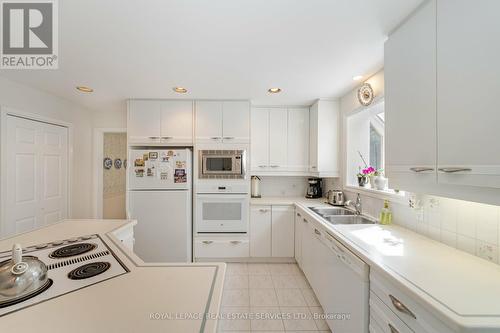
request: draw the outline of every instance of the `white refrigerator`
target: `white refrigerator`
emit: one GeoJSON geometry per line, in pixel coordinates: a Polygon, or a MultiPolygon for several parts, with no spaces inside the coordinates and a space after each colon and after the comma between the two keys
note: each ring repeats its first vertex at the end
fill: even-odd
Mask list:
{"type": "Polygon", "coordinates": [[[141,148],[130,148],[128,156],[128,217],[137,220],[137,224],[134,228],[134,253],[146,262],[192,262],[192,149],[170,149],[163,147],[145,149],[141,148]]]}

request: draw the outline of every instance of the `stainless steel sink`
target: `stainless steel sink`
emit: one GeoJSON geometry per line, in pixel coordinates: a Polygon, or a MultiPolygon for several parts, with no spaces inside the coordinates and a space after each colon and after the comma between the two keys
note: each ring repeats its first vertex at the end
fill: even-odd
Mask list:
{"type": "Polygon", "coordinates": [[[328,223],[336,225],[337,224],[375,224],[375,222],[365,217],[358,215],[353,215],[349,216],[329,216],[323,217],[328,223]]]}
{"type": "Polygon", "coordinates": [[[323,217],[328,216],[356,215],[354,214],[356,213],[348,209],[341,207],[333,207],[321,208],[311,207],[308,209],[310,209],[317,214],[323,217]]]}
{"type": "Polygon", "coordinates": [[[321,217],[327,222],[334,225],[341,224],[375,224],[376,222],[361,215],[357,215],[354,211],[341,207],[309,207],[309,209],[321,217]]]}

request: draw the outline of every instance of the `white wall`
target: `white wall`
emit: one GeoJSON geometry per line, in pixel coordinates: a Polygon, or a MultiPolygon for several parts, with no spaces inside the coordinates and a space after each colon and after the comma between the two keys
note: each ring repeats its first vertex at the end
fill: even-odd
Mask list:
{"type": "MultiPolygon", "coordinates": [[[[393,223],[397,224],[437,241],[493,262],[500,264],[500,207],[423,194],[408,194],[405,198],[390,203],[393,214],[393,223]],[[417,208],[411,208],[406,200],[411,197],[417,199],[417,208]]],[[[357,89],[354,89],[340,99],[342,122],[341,137],[342,169],[345,170],[347,152],[345,136],[346,117],[360,110],[361,106],[357,99],[357,89]]],[[[379,195],[360,192],[363,206],[363,213],[378,218],[379,213],[383,206],[383,201],[379,195]]],[[[368,80],[374,90],[376,98],[384,97],[384,74],[382,69],[368,80]]],[[[344,188],[346,199],[355,200],[357,191],[348,188],[344,188]]],[[[342,177],[345,177],[345,172],[341,171],[342,177]]]]}
{"type": "Polygon", "coordinates": [[[73,124],[73,158],[71,202],[71,218],[88,218],[92,216],[91,204],[92,168],[91,160],[92,144],[92,127],[93,111],[77,105],[69,101],[36,89],[0,77],[0,106],[7,106],[17,110],[37,114],[41,116],[59,120],[73,124]]]}

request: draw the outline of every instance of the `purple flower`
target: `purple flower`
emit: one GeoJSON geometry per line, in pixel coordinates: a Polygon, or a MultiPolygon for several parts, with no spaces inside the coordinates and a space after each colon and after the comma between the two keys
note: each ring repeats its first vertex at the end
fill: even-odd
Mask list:
{"type": "Polygon", "coordinates": [[[368,167],[362,170],[362,173],[365,175],[369,175],[375,172],[375,169],[374,168],[370,166],[371,167],[368,167]]]}

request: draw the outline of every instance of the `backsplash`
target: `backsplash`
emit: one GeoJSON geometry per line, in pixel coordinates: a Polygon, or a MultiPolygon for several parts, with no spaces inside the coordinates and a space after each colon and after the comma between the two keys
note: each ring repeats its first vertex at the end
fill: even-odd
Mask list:
{"type": "Polygon", "coordinates": [[[261,195],[264,197],[279,197],[283,196],[288,197],[300,197],[305,196],[307,187],[307,181],[308,177],[275,177],[261,176],[261,195]]]}
{"type": "MultiPolygon", "coordinates": [[[[427,195],[412,195],[416,200],[416,208],[411,208],[408,203],[391,202],[391,209],[393,213],[393,223],[404,227],[442,243],[498,264],[500,256],[499,248],[500,242],[500,206],[495,206],[447,198],[427,195]]],[[[378,218],[379,213],[383,206],[383,200],[362,194],[363,213],[378,218]]],[[[356,192],[345,191],[346,199],[355,199],[356,192]]]]}

